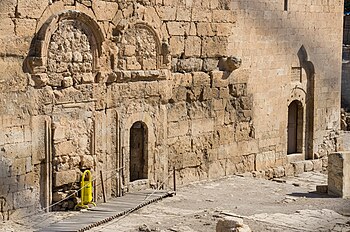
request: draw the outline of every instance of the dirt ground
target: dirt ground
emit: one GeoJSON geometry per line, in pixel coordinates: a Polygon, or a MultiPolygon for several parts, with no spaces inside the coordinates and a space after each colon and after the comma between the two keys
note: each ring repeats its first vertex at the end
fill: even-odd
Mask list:
{"type": "MultiPolygon", "coordinates": [[[[333,198],[325,194],[315,193],[316,185],[326,185],[327,175],[310,172],[297,177],[279,179],[275,181],[253,178],[248,175],[227,177],[219,180],[195,183],[179,188],[175,196],[147,206],[133,213],[91,230],[96,232],[127,231],[158,231],[189,232],[193,231],[204,232],[214,231],[218,220],[223,217],[231,216],[241,218],[254,231],[350,231],[350,199],[333,198]]],[[[10,222],[0,223],[0,231],[30,231],[58,220],[69,214],[51,214],[50,220],[36,218],[31,222],[21,222],[21,224],[10,222]],[[34,222],[40,221],[39,225],[31,226],[34,222]]]]}

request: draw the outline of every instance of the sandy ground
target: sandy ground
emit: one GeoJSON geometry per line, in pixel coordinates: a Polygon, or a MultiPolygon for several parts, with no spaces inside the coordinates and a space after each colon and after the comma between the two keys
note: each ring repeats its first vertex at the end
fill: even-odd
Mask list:
{"type": "MultiPolygon", "coordinates": [[[[203,232],[215,231],[216,223],[220,218],[230,216],[241,218],[254,231],[350,231],[350,199],[333,198],[325,194],[315,193],[316,185],[325,185],[327,176],[321,173],[305,173],[298,177],[278,179],[278,182],[274,181],[243,176],[233,176],[213,181],[199,182],[179,188],[176,195],[145,207],[125,217],[120,218],[91,230],[96,232],[123,231],[164,231],[187,232],[196,231],[203,232]]],[[[68,216],[73,213],[51,213],[43,215],[39,215],[28,221],[8,222],[0,224],[0,231],[31,231],[68,216]]]]}

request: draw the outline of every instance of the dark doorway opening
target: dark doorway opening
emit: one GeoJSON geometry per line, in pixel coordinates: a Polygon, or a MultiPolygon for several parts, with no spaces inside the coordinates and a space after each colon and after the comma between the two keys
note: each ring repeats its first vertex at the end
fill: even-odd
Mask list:
{"type": "Polygon", "coordinates": [[[298,153],[302,153],[303,143],[303,109],[302,105],[300,101],[295,100],[289,105],[288,110],[288,140],[288,144],[287,153],[290,154],[298,153]]]}
{"type": "Polygon", "coordinates": [[[129,168],[130,174],[130,182],[141,179],[148,179],[148,153],[147,148],[148,140],[147,142],[148,136],[148,131],[146,125],[142,122],[139,121],[134,123],[130,130],[130,164],[129,168]]]}

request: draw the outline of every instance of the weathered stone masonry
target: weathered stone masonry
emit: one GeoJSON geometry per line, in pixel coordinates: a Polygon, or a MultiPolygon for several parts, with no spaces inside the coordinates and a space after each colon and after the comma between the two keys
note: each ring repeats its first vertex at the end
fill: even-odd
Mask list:
{"type": "MultiPolygon", "coordinates": [[[[306,170],[320,170],[329,153],[338,149],[341,59],[337,56],[341,51],[343,2],[334,0],[305,2],[301,0],[291,2],[285,11],[284,1],[209,0],[205,1],[172,1],[150,0],[136,1],[68,0],[46,1],[5,0],[0,2],[0,186],[0,208],[3,219],[20,215],[25,211],[47,206],[64,198],[78,188],[82,171],[90,168],[95,178],[103,171],[108,198],[149,186],[171,186],[169,176],[175,166],[179,184],[250,171],[268,177],[294,174],[306,170]]],[[[77,201],[74,197],[55,206],[54,210],[72,209],[77,201]]],[[[97,177],[95,192],[97,200],[102,198],[102,190],[97,177]]]]}

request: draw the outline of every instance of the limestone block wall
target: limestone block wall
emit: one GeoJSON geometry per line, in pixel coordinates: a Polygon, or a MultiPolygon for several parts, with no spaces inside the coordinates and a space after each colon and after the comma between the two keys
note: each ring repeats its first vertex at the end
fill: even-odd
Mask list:
{"type": "Polygon", "coordinates": [[[349,157],[350,157],[348,152],[343,152],[339,153],[334,153],[330,155],[328,160],[329,164],[328,169],[328,194],[344,198],[350,198],[350,184],[349,186],[350,178],[350,161],[349,157]]]}
{"type": "Polygon", "coordinates": [[[341,83],[342,81],[341,90],[341,107],[345,109],[347,113],[349,111],[350,103],[350,90],[349,92],[350,84],[350,79],[349,75],[350,71],[350,50],[348,46],[344,45],[343,48],[343,55],[342,60],[343,58],[342,71],[342,76],[341,83]]]}
{"type": "MultiPolygon", "coordinates": [[[[158,0],[128,1],[84,0],[27,1],[2,0],[0,4],[0,95],[1,128],[0,138],[1,180],[5,188],[1,189],[0,200],[3,218],[22,213],[18,209],[42,208],[61,200],[78,189],[81,175],[84,170],[91,169],[94,179],[94,196],[98,202],[102,199],[100,170],[104,179],[107,196],[118,196],[132,189],[134,185],[130,180],[135,178],[129,165],[134,164],[130,143],[134,139],[130,129],[135,125],[143,125],[145,137],[142,150],[147,159],[136,165],[143,173],[140,183],[148,187],[170,186],[172,182],[170,176],[174,167],[179,184],[250,171],[265,174],[269,177],[292,173],[291,169],[306,169],[306,165],[292,165],[288,155],[288,109],[292,102],[298,102],[298,119],[297,158],[310,159],[325,157],[338,147],[337,135],[339,126],[342,19],[343,1],[294,1],[284,6],[285,1],[256,0],[212,1],[164,1],[158,0]]],[[[72,208],[77,200],[74,196],[55,206],[54,210],[66,210],[72,208]]]]}
{"type": "Polygon", "coordinates": [[[37,208],[41,201],[44,205],[46,186],[42,184],[44,181],[46,172],[44,162],[46,153],[45,148],[45,121],[48,118],[44,116],[26,117],[16,117],[9,115],[1,115],[0,120],[1,137],[0,168],[0,192],[1,210],[0,215],[2,220],[8,220],[12,214],[18,215],[37,208]]]}
{"type": "Polygon", "coordinates": [[[341,52],[341,21],[342,4],[334,1],[326,4],[319,2],[307,2],[298,1],[289,3],[287,11],[283,11],[283,1],[273,2],[258,1],[258,2],[239,1],[231,5],[238,7],[237,23],[233,30],[233,34],[238,36],[233,36],[230,48],[232,54],[236,54],[242,57],[242,69],[249,69],[248,90],[253,93],[254,103],[253,115],[256,135],[259,142],[260,149],[272,150],[270,159],[283,162],[286,152],[286,132],[288,105],[294,100],[300,101],[303,105],[305,117],[304,123],[305,133],[303,137],[305,154],[306,158],[321,157],[327,154],[329,150],[336,149],[336,131],[339,126],[339,108],[340,84],[339,80],[341,65],[339,61],[341,52]],[[313,28],[319,18],[335,17],[341,19],[336,22],[323,22],[319,24],[321,30],[313,28]],[[327,43],[323,33],[323,29],[327,32],[327,43]],[[332,10],[322,11],[326,8],[332,10]],[[298,22],[303,19],[303,23],[298,22]]]}

